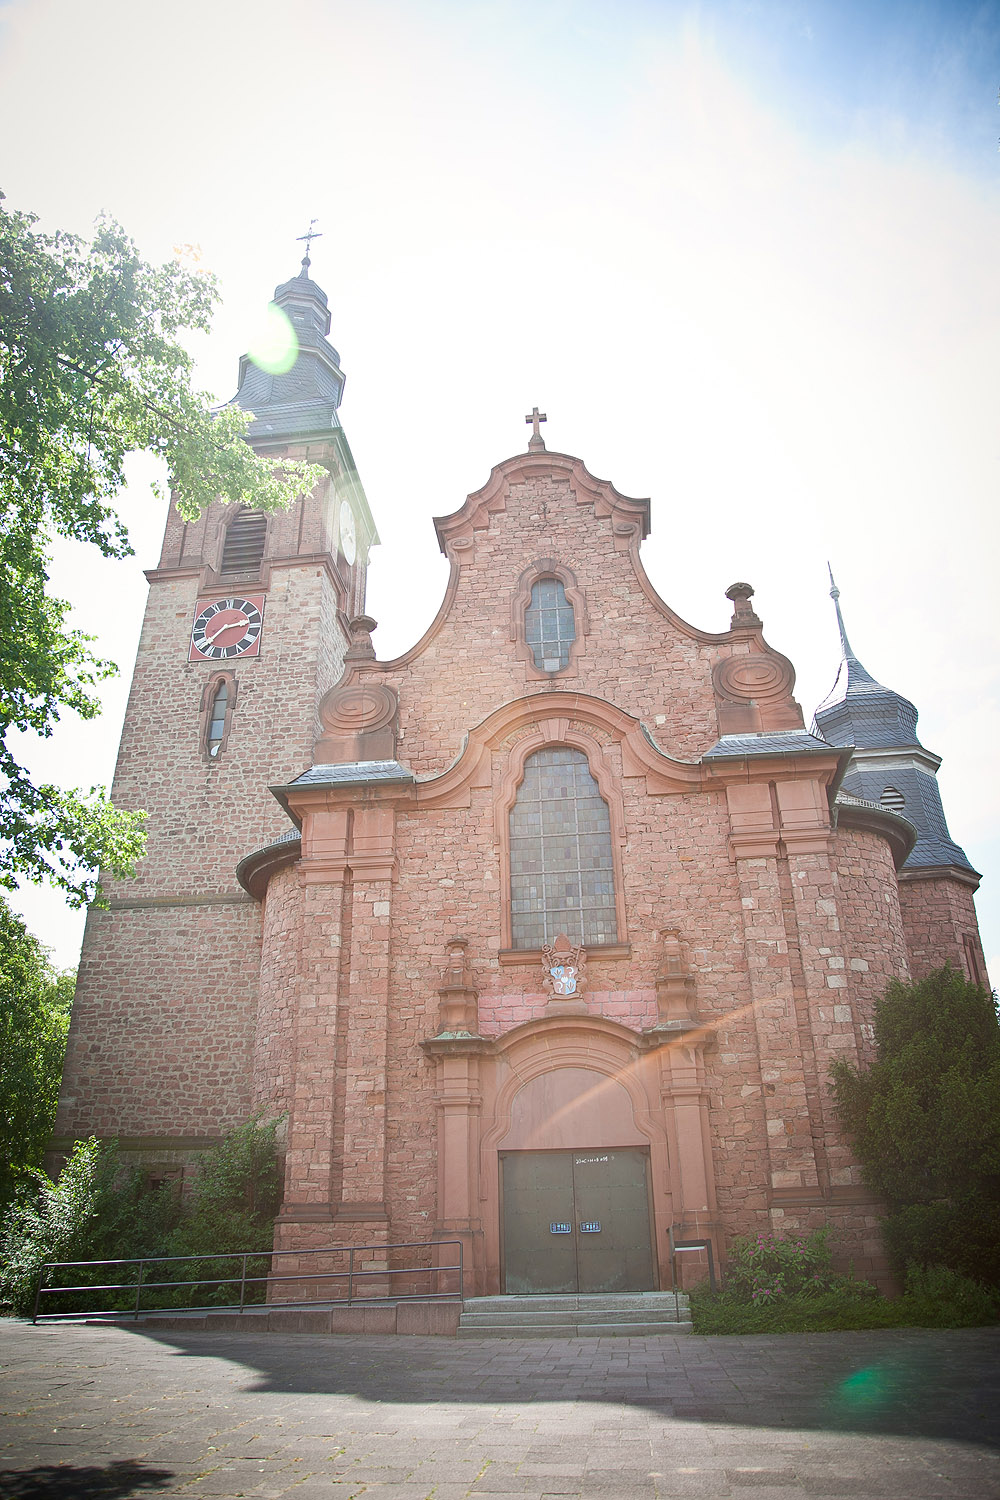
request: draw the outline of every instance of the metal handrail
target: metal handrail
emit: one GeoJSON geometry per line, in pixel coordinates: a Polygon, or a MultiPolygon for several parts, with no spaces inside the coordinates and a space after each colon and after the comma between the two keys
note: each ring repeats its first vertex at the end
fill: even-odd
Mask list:
{"type": "Polygon", "coordinates": [[[131,1315],[136,1320],[144,1313],[168,1311],[198,1312],[247,1310],[246,1286],[291,1282],[347,1281],[347,1298],[316,1298],[284,1301],[278,1304],[249,1304],[254,1309],[271,1305],[286,1309],[315,1306],[319,1301],[336,1305],[390,1301],[462,1300],[464,1293],[464,1246],[460,1238],[352,1246],[336,1245],[304,1250],[257,1250],[85,1261],[44,1262],[39,1269],[32,1322],[61,1320],[85,1316],[96,1318],[118,1318],[131,1315]],[[165,1288],[226,1286],[238,1280],[235,1275],[214,1278],[200,1277],[176,1281],[145,1279],[145,1267],[195,1261],[199,1262],[241,1259],[239,1303],[179,1308],[175,1306],[141,1307],[143,1292],[165,1288]],[[458,1290],[358,1296],[354,1285],[358,1280],[420,1274],[433,1276],[458,1271],[458,1290]],[[130,1315],[121,1309],[41,1313],[41,1297],[74,1293],[121,1292],[135,1292],[135,1303],[130,1315]],[[438,1248],[457,1246],[457,1261],[451,1264],[390,1266],[367,1269],[356,1267],[355,1256],[414,1248],[438,1248]],[[136,1281],[57,1287],[43,1285],[48,1273],[80,1267],[118,1267],[139,1266],[136,1281]],[[280,1257],[304,1257],[335,1254],[348,1256],[347,1270],[274,1274],[273,1261],[280,1257]],[[248,1260],[268,1258],[272,1267],[266,1275],[247,1275],[248,1260]]]}

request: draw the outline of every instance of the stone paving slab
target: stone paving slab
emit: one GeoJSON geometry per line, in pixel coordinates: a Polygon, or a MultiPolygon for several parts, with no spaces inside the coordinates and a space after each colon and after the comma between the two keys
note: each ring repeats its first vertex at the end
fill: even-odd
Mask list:
{"type": "Polygon", "coordinates": [[[158,1495],[225,1500],[570,1500],[933,1500],[1000,1500],[1000,1329],[876,1332],[709,1339],[690,1335],[509,1341],[347,1336],[47,1326],[0,1320],[0,1495],[6,1500],[128,1500],[158,1495]]]}

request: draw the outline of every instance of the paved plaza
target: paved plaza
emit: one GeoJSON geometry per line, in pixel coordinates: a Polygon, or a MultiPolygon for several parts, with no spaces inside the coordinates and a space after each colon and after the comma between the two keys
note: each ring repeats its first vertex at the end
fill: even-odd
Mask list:
{"type": "Polygon", "coordinates": [[[690,1497],[699,1500],[803,1500],[807,1497],[992,1500],[1000,1496],[1000,1329],[710,1338],[668,1335],[614,1339],[486,1340],[150,1331],[1,1322],[0,1327],[0,1493],[9,1500],[116,1500],[142,1496],[271,1497],[293,1500],[447,1500],[560,1497],[690,1497]]]}

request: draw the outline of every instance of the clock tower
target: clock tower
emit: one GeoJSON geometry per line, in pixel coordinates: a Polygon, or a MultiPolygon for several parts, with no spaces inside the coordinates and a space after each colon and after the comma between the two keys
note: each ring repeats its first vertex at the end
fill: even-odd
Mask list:
{"type": "Polygon", "coordinates": [[[159,564],[146,574],[151,584],[112,791],[118,805],[147,809],[148,848],[134,881],[107,883],[109,908],[89,915],[53,1150],[64,1154],[81,1133],[113,1136],[140,1161],[176,1169],[255,1109],[251,1080],[260,957],[260,909],[235,878],[237,864],[248,852],[279,840],[292,825],[267,788],[289,781],[309,759],[318,731],[319,702],[342,673],[351,619],[364,614],[366,568],[377,533],[338,412],[346,380],[331,342],[327,295],[311,278],[308,254],[297,275],[275,289],[274,301],[293,331],[297,353],[289,368],[269,372],[244,355],[234,402],[255,415],[246,437],[256,452],[276,462],[300,458],[323,468],[321,482],[286,511],[270,515],[216,503],[192,523],[170,507],[159,564]]]}

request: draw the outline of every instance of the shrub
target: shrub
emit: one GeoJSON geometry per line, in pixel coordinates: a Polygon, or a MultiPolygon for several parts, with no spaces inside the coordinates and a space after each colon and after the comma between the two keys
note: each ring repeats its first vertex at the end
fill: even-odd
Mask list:
{"type": "MultiPolygon", "coordinates": [[[[276,1123],[255,1117],[232,1132],[199,1161],[191,1195],[185,1202],[169,1185],[151,1188],[142,1169],[123,1163],[116,1142],[79,1141],[56,1182],[34,1170],[32,1185],[9,1210],[0,1230],[0,1300],[19,1315],[31,1314],[39,1270],[45,1261],[131,1259],[169,1255],[191,1257],[188,1261],[157,1269],[155,1280],[214,1278],[235,1271],[237,1282],[207,1290],[194,1285],[158,1295],[156,1301],[184,1305],[235,1300],[241,1261],[235,1256],[231,1264],[207,1261],[203,1258],[221,1252],[269,1251],[280,1190],[275,1153],[276,1123]]],[[[138,1268],[122,1266],[111,1275],[82,1268],[51,1274],[49,1285],[88,1285],[109,1280],[135,1284],[138,1268]]],[[[119,1310],[135,1306],[130,1292],[74,1294],[71,1306],[80,1310],[119,1310]]],[[[248,1262],[248,1273],[266,1275],[267,1257],[248,1262]]],[[[261,1283],[250,1300],[263,1300],[264,1287],[261,1283]]],[[[57,1299],[46,1299],[51,1311],[58,1311],[57,1299]]]]}
{"type": "MultiPolygon", "coordinates": [[[[19,1314],[31,1313],[39,1269],[44,1262],[128,1258],[161,1253],[178,1212],[177,1198],[167,1189],[150,1190],[140,1169],[123,1166],[115,1143],[91,1139],[78,1143],[55,1183],[39,1170],[32,1173],[34,1191],[26,1191],[7,1213],[0,1235],[0,1298],[19,1314]]],[[[81,1269],[57,1273],[52,1285],[83,1285],[102,1279],[102,1275],[81,1269]]],[[[100,1305],[101,1297],[81,1299],[89,1307],[100,1305]]]]}
{"type": "Polygon", "coordinates": [[[913,1323],[921,1326],[960,1327],[980,1326],[1000,1319],[1000,1293],[946,1266],[923,1266],[911,1264],[907,1271],[904,1297],[899,1300],[905,1307],[913,1323]]]}
{"type": "Polygon", "coordinates": [[[804,1234],[781,1237],[763,1233],[742,1237],[732,1243],[725,1283],[726,1295],[735,1303],[761,1304],[787,1296],[818,1298],[830,1293],[845,1291],[860,1297],[877,1295],[874,1286],[833,1272],[828,1228],[820,1228],[804,1234]]]}
{"type": "Polygon", "coordinates": [[[840,1115],[853,1140],[868,1186],[887,1203],[884,1237],[898,1274],[911,1261],[923,1266],[946,1265],[970,1278],[1000,1286],[1000,1104],[1000,1026],[993,998],[948,966],[911,985],[891,983],[875,1011],[876,1061],[866,1072],[836,1063],[832,1073],[840,1115]]]}
{"type": "Polygon", "coordinates": [[[784,1238],[761,1234],[734,1242],[724,1288],[713,1294],[705,1284],[690,1293],[694,1332],[701,1334],[756,1334],[868,1329],[908,1326],[943,1327],[979,1326],[1000,1320],[1000,1293],[947,1267],[911,1265],[907,1270],[905,1295],[893,1300],[884,1299],[871,1284],[833,1272],[828,1242],[829,1230],[821,1229],[807,1235],[784,1238]]]}
{"type": "MultiPolygon", "coordinates": [[[[270,1251],[273,1240],[273,1223],[279,1204],[281,1187],[277,1164],[276,1120],[266,1122],[256,1115],[199,1158],[188,1208],[170,1239],[169,1254],[192,1257],[171,1273],[196,1283],[200,1280],[211,1282],[232,1274],[236,1279],[217,1286],[193,1285],[190,1290],[178,1288],[171,1299],[179,1305],[224,1305],[239,1299],[239,1278],[242,1262],[236,1253],[249,1250],[270,1251]],[[211,1261],[203,1257],[233,1252],[232,1262],[211,1261]]],[[[265,1277],[271,1267],[268,1257],[250,1258],[247,1263],[247,1276],[265,1277]]],[[[267,1285],[260,1281],[247,1290],[246,1301],[264,1302],[267,1285]]]]}

